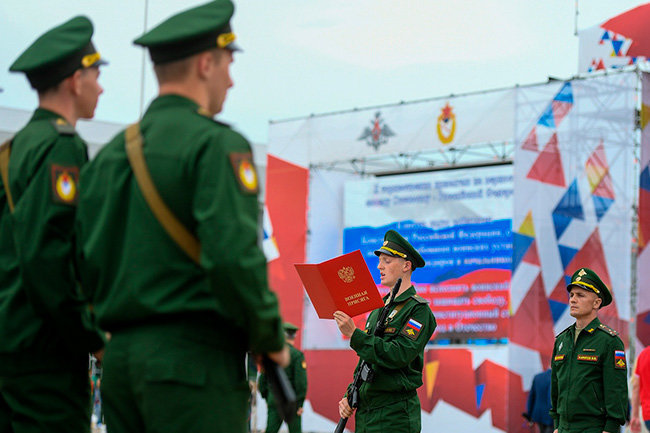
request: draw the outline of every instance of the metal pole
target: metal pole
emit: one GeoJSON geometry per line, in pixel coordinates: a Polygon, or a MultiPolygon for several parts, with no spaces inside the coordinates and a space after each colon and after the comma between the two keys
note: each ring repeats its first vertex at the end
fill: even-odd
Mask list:
{"type": "MultiPolygon", "coordinates": [[[[141,65],[141,80],[140,99],[140,103],[139,118],[142,118],[143,113],[144,109],[145,87],[145,55],[147,50],[142,50],[141,65]]],[[[144,10],[143,31],[144,34],[147,30],[148,26],[148,6],[149,0],[144,0],[144,10]]]]}
{"type": "Polygon", "coordinates": [[[578,25],[579,7],[578,0],[575,0],[575,6],[574,25],[574,36],[578,36],[578,25]]]}

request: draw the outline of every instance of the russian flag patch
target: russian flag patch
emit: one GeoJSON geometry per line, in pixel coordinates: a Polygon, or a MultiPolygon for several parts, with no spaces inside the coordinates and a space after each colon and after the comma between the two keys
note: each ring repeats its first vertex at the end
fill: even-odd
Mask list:
{"type": "Polygon", "coordinates": [[[625,351],[616,350],[614,353],[614,360],[615,368],[620,369],[626,369],[625,351]]]}
{"type": "Polygon", "coordinates": [[[415,340],[419,334],[421,330],[423,325],[415,319],[410,318],[402,330],[400,334],[404,335],[413,340],[415,340]]]}

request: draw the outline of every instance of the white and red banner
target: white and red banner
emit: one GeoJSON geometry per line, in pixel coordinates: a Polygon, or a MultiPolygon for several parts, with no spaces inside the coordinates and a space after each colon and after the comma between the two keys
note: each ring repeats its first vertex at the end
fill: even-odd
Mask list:
{"type": "Polygon", "coordinates": [[[647,26],[650,21],[650,3],[635,8],[612,18],[598,25],[586,29],[579,32],[579,58],[578,73],[589,72],[628,66],[643,62],[650,56],[650,34],[647,30],[647,26]]]}

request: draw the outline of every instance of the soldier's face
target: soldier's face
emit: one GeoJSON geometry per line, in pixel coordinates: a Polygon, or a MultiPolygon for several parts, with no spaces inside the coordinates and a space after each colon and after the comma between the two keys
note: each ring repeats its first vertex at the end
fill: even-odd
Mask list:
{"type": "Polygon", "coordinates": [[[393,287],[398,278],[403,278],[410,266],[410,262],[398,257],[393,257],[382,253],[379,256],[379,262],[377,268],[380,272],[381,284],[388,287],[393,287]]]}
{"type": "Polygon", "coordinates": [[[577,318],[584,317],[589,315],[600,306],[600,298],[593,292],[579,287],[573,286],[569,293],[570,316],[577,318]]]}
{"type": "Polygon", "coordinates": [[[99,67],[91,67],[79,71],[78,86],[77,110],[80,118],[89,119],[93,118],[98,101],[99,96],[103,93],[103,89],[100,85],[98,81],[100,73],[99,67]]]}
{"type": "Polygon", "coordinates": [[[210,92],[210,105],[209,110],[215,114],[221,112],[229,89],[234,85],[230,75],[230,67],[234,60],[232,52],[228,50],[219,50],[214,52],[213,61],[209,82],[210,92]]]}

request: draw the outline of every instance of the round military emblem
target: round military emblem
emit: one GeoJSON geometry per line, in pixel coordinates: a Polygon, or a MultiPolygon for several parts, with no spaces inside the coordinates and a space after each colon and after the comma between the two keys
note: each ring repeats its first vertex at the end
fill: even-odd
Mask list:
{"type": "Polygon", "coordinates": [[[239,167],[239,173],[240,179],[243,185],[250,190],[256,190],[258,183],[257,175],[255,169],[251,163],[247,160],[242,160],[239,167]]]}
{"type": "Polygon", "coordinates": [[[56,181],[56,191],[58,195],[63,201],[68,202],[73,201],[76,196],[76,192],[77,188],[74,180],[70,174],[66,172],[62,172],[58,177],[56,181]]]}

